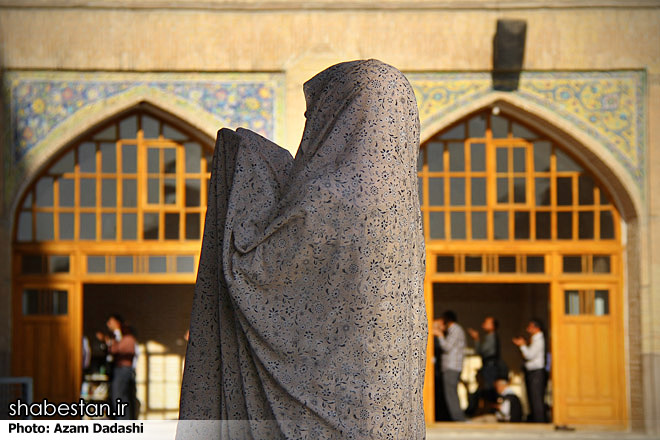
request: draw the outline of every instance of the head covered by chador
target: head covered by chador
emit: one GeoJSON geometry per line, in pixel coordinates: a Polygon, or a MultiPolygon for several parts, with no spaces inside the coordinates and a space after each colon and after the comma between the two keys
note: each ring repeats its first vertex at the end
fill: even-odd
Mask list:
{"type": "Polygon", "coordinates": [[[340,63],[323,71],[303,85],[307,104],[305,130],[295,161],[284,149],[248,130],[220,130],[213,159],[208,208],[194,301],[181,397],[179,439],[197,435],[231,439],[315,439],[330,438],[417,439],[425,437],[422,401],[427,325],[423,296],[424,248],[417,187],[416,162],[419,149],[419,118],[412,86],[397,69],[375,60],[340,63]]]}

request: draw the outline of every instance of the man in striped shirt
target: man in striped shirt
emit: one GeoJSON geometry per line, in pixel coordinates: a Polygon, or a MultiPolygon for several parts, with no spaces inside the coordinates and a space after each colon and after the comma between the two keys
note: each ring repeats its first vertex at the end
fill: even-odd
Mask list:
{"type": "Polygon", "coordinates": [[[434,321],[433,329],[436,357],[441,353],[441,365],[444,394],[446,405],[450,416],[453,421],[465,421],[465,416],[463,411],[460,407],[458,396],[457,387],[463,364],[464,350],[466,341],[464,329],[457,323],[457,318],[455,312],[448,310],[443,313],[441,318],[434,321]]]}

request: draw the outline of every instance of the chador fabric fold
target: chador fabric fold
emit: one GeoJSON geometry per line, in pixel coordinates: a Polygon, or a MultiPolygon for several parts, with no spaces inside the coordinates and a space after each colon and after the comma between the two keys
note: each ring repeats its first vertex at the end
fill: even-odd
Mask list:
{"type": "Polygon", "coordinates": [[[181,398],[178,438],[268,439],[420,439],[425,437],[422,396],[427,338],[427,322],[423,294],[425,254],[418,194],[416,164],[419,151],[419,118],[413,90],[401,72],[383,62],[368,60],[340,63],[316,75],[303,86],[307,105],[304,135],[294,161],[287,151],[251,131],[220,129],[213,158],[208,207],[192,313],[181,398]]]}

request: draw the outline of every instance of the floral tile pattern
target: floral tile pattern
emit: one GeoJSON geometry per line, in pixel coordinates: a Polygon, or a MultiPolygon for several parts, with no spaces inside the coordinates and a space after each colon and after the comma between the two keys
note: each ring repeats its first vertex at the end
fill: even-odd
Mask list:
{"type": "MultiPolygon", "coordinates": [[[[618,71],[614,72],[526,72],[521,75],[519,89],[513,93],[522,99],[543,107],[570,123],[578,130],[586,133],[606,147],[625,168],[642,191],[644,186],[646,145],[645,128],[646,113],[644,100],[645,92],[645,74],[641,71],[618,71]]],[[[493,93],[490,73],[429,73],[407,75],[413,85],[420,110],[420,118],[423,126],[441,118],[475,100],[493,93]]]]}

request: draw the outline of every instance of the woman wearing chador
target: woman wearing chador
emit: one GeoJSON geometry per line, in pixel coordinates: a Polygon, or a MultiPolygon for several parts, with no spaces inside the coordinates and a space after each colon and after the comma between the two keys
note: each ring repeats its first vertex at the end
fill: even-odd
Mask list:
{"type": "Polygon", "coordinates": [[[427,337],[427,322],[423,297],[424,260],[425,256],[418,196],[416,163],[419,150],[419,118],[411,85],[397,69],[375,60],[340,63],[322,72],[303,85],[307,104],[305,131],[295,161],[285,150],[249,130],[220,130],[216,145],[201,258],[195,294],[181,400],[179,438],[205,435],[214,438],[321,439],[325,438],[416,439],[425,437],[422,395],[427,337]],[[187,423],[202,419],[208,423],[187,423]]]}

